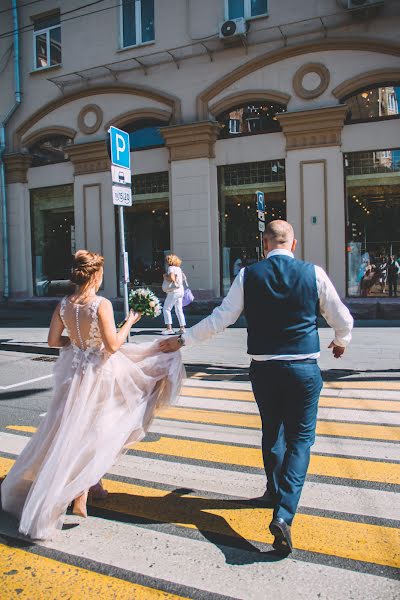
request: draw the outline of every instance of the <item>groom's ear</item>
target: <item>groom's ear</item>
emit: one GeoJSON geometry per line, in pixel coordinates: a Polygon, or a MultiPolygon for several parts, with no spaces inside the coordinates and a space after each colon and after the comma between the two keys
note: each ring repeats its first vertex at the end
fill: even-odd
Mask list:
{"type": "Polygon", "coordinates": [[[291,249],[292,253],[294,253],[296,249],[297,243],[297,239],[294,239],[292,244],[292,248],[291,249]]]}

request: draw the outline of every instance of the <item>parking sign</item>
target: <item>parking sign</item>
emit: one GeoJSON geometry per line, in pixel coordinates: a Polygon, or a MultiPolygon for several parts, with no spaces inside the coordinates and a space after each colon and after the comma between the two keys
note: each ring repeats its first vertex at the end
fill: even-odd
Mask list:
{"type": "Polygon", "coordinates": [[[109,130],[110,135],[111,155],[111,162],[115,165],[123,168],[130,169],[130,147],[129,134],[117,128],[112,126],[109,130]]]}

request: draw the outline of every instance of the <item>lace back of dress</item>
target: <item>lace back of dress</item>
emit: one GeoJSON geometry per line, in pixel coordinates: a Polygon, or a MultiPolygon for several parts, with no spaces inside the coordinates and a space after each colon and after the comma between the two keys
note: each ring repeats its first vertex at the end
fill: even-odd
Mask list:
{"type": "Polygon", "coordinates": [[[102,343],[98,320],[98,308],[102,298],[96,296],[94,300],[86,304],[77,304],[72,302],[66,297],[62,300],[60,310],[60,315],[62,319],[69,337],[73,346],[84,352],[89,349],[100,349],[102,343]]]}

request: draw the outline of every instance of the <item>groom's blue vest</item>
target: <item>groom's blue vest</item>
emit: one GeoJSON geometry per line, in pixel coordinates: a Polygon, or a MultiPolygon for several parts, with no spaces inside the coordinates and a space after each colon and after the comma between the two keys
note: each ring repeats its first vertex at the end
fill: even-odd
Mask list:
{"type": "Polygon", "coordinates": [[[320,347],[317,326],[317,318],[319,307],[315,269],[314,265],[296,259],[286,255],[275,255],[245,268],[244,276],[244,309],[248,327],[248,353],[252,355],[282,355],[311,354],[319,352],[320,347]]]}

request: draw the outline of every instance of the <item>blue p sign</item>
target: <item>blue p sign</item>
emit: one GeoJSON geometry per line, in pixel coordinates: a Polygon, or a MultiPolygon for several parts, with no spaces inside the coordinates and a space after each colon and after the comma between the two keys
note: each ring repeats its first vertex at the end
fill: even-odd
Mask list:
{"type": "Polygon", "coordinates": [[[257,196],[257,210],[260,211],[265,211],[265,206],[264,193],[260,191],[258,191],[256,192],[257,196]]]}
{"type": "Polygon", "coordinates": [[[129,134],[115,127],[110,127],[109,131],[110,135],[111,151],[111,160],[114,165],[125,168],[130,169],[130,151],[129,134]]]}

